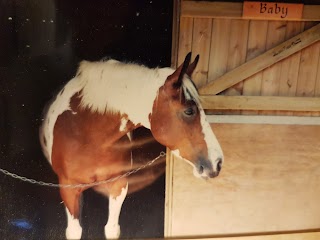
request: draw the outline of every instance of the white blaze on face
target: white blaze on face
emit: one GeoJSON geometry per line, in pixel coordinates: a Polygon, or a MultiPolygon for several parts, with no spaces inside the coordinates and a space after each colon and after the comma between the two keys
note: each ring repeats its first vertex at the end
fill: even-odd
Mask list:
{"type": "Polygon", "coordinates": [[[214,134],[210,125],[206,119],[206,116],[204,110],[200,107],[199,106],[200,118],[201,125],[202,127],[202,131],[204,135],[204,139],[207,145],[208,151],[208,160],[210,160],[214,168],[214,171],[217,171],[218,162],[220,161],[223,162],[224,156],[223,158],[223,153],[220,145],[215,135],[214,134]]]}
{"type": "MultiPolygon", "coordinates": [[[[214,171],[217,171],[218,162],[221,161],[222,163],[224,158],[223,153],[221,147],[216,137],[213,132],[209,123],[207,122],[206,117],[204,110],[200,107],[198,107],[200,114],[200,121],[202,128],[202,132],[204,136],[204,139],[206,143],[208,151],[208,160],[211,161],[213,168],[214,171]]],[[[193,173],[196,178],[206,177],[205,173],[201,174],[199,174],[194,164],[190,161],[184,158],[180,155],[180,153],[179,149],[178,149],[170,151],[174,154],[174,155],[184,160],[193,167],[193,173]]]]}

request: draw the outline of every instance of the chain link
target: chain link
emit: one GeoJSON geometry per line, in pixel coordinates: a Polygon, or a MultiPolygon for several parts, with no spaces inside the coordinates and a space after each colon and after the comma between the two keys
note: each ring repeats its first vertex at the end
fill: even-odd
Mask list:
{"type": "Polygon", "coordinates": [[[4,169],[0,168],[0,172],[1,172],[6,175],[19,180],[33,184],[44,186],[59,188],[86,188],[95,186],[108,183],[117,181],[118,180],[129,176],[151,165],[156,161],[166,155],[166,153],[162,151],[157,157],[143,165],[135,169],[129,171],[122,175],[117,176],[109,179],[95,182],[91,183],[77,184],[61,184],[51,183],[40,181],[15,174],[8,171],[4,169]]]}

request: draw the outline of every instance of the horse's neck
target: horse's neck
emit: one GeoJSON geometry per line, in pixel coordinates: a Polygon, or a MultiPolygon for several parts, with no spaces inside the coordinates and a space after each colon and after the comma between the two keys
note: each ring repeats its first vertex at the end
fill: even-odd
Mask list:
{"type": "Polygon", "coordinates": [[[128,115],[129,120],[135,125],[142,125],[147,128],[150,128],[149,115],[152,111],[154,100],[156,99],[159,88],[163,85],[168,75],[172,74],[173,70],[169,68],[155,69],[150,69],[135,65],[130,65],[120,64],[116,66],[117,62],[105,63],[86,63],[81,65],[78,71],[82,74],[78,76],[80,80],[85,82],[82,95],[82,104],[90,108],[95,111],[101,112],[110,111],[119,112],[128,115]]]}
{"type": "Polygon", "coordinates": [[[131,83],[140,82],[134,86],[131,91],[127,92],[129,97],[124,97],[123,100],[125,103],[120,105],[120,110],[128,114],[130,120],[135,124],[140,124],[145,127],[150,129],[150,125],[149,116],[152,112],[153,106],[158,94],[159,89],[164,83],[168,76],[173,73],[173,70],[169,68],[164,68],[160,69],[152,70],[157,72],[152,75],[147,75],[143,77],[141,76],[135,79],[129,79],[131,83]]]}

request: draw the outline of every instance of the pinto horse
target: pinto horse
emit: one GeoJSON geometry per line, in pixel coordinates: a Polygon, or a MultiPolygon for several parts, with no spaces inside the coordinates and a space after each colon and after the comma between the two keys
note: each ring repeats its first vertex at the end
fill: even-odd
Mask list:
{"type": "MultiPolygon", "coordinates": [[[[223,154],[219,144],[206,119],[197,90],[190,77],[198,62],[199,56],[190,65],[191,53],[186,56],[184,63],[175,70],[171,68],[159,68],[151,69],[137,64],[125,63],[114,60],[95,62],[82,61],[75,77],[68,82],[49,106],[40,130],[40,139],[44,154],[51,164],[53,169],[58,176],[60,184],[92,183],[118,176],[131,166],[131,148],[122,146],[130,146],[130,132],[139,127],[143,126],[150,129],[153,136],[157,141],[194,166],[194,174],[199,177],[210,178],[218,176],[223,160],[223,154]]],[[[120,234],[119,217],[122,205],[128,191],[128,178],[121,178],[116,181],[94,186],[95,190],[109,196],[109,215],[105,230],[106,238],[119,238],[120,234]]],[[[71,239],[81,239],[82,229],[79,222],[80,210],[80,197],[86,187],[79,188],[60,188],[60,194],[66,208],[68,225],[66,231],[66,238],[71,239]]]]}

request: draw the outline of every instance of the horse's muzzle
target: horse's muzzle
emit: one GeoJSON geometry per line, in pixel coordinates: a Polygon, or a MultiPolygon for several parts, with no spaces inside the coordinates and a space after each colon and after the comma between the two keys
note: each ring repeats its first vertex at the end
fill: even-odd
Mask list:
{"type": "Polygon", "coordinates": [[[196,172],[197,170],[197,175],[204,178],[213,178],[218,176],[221,170],[222,166],[222,159],[220,158],[215,161],[214,164],[210,161],[206,159],[201,158],[196,162],[195,167],[196,172]]]}

